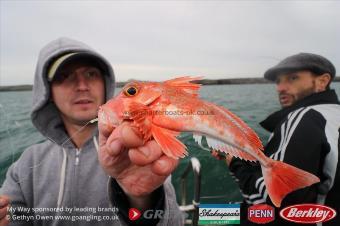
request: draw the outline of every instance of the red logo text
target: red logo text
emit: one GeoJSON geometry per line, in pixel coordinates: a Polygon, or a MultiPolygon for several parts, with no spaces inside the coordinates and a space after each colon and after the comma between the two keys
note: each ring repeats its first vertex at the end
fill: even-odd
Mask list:
{"type": "Polygon", "coordinates": [[[324,222],[328,221],[332,219],[336,216],[336,211],[333,209],[329,207],[321,205],[315,204],[300,204],[291,206],[285,208],[280,211],[280,216],[286,220],[298,223],[315,223],[324,222]]]}
{"type": "Polygon", "coordinates": [[[275,218],[275,212],[273,207],[266,204],[257,204],[259,205],[254,205],[249,207],[248,210],[248,220],[252,222],[260,224],[264,224],[273,221],[275,218]]]}

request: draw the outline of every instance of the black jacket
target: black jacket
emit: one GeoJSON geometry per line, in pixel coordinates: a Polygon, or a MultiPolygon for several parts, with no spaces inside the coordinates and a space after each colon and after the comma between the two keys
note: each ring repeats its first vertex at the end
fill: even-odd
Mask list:
{"type": "MultiPolygon", "coordinates": [[[[305,203],[320,203],[334,208],[339,214],[340,206],[340,177],[339,170],[340,128],[340,107],[338,99],[334,90],[329,90],[324,92],[311,95],[303,99],[292,106],[281,110],[272,114],[259,124],[272,133],[266,146],[264,153],[274,159],[282,161],[314,174],[320,178],[321,182],[306,188],[295,191],[287,195],[282,202],[281,209],[289,205],[305,203]]],[[[243,211],[241,223],[244,224],[251,223],[246,220],[248,206],[261,203],[266,203],[273,206],[267,193],[259,164],[250,164],[244,161],[234,158],[230,165],[230,169],[231,173],[239,184],[244,200],[242,211],[243,211]]],[[[288,222],[282,219],[278,215],[280,209],[276,209],[276,219],[275,224],[288,224],[288,222]]],[[[327,223],[335,223],[334,219],[327,223]]]]}

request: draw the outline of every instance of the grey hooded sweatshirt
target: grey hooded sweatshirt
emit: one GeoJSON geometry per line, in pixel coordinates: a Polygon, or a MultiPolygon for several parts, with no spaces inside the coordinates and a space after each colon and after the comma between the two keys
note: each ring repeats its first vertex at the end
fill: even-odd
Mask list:
{"type": "MultiPolygon", "coordinates": [[[[80,150],[76,148],[65,131],[63,124],[56,106],[50,100],[50,86],[46,76],[48,67],[51,61],[57,57],[66,53],[81,51],[89,52],[98,57],[105,63],[107,68],[105,75],[106,100],[113,96],[114,88],[114,76],[113,71],[108,61],[88,46],[80,42],[66,38],[59,38],[43,48],[40,53],[36,69],[33,91],[33,107],[31,115],[31,119],[35,127],[47,138],[45,142],[33,145],[26,149],[21,156],[9,169],[4,183],[0,190],[0,194],[9,196],[11,200],[12,225],[33,225],[37,226],[48,225],[58,226],[63,225],[102,225],[124,225],[136,223],[127,221],[127,210],[123,214],[116,208],[123,206],[128,207],[125,196],[115,181],[107,176],[102,169],[97,159],[96,138],[99,131],[95,132],[93,137],[86,142],[80,150]]],[[[160,220],[156,221],[157,225],[183,225],[182,215],[178,207],[173,186],[172,186],[169,178],[157,191],[162,198],[160,207],[164,211],[160,220]]]]}

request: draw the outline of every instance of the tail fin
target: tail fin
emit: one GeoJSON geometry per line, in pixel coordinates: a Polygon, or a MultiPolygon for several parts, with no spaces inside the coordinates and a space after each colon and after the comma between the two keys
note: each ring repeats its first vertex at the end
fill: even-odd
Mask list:
{"type": "Polygon", "coordinates": [[[265,183],[268,194],[271,200],[276,207],[280,207],[281,203],[285,196],[291,192],[311,185],[320,181],[318,177],[310,173],[280,161],[272,160],[271,161],[268,168],[261,165],[265,183]]]}

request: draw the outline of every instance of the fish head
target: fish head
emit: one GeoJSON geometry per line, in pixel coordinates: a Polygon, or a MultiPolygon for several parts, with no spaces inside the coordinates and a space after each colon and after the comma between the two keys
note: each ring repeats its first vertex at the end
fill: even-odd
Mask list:
{"type": "Polygon", "coordinates": [[[149,106],[155,102],[162,94],[162,87],[161,83],[153,82],[146,82],[132,81],[125,85],[119,93],[99,108],[98,119],[100,123],[107,124],[111,126],[116,127],[120,124],[125,120],[127,121],[131,120],[130,114],[129,110],[132,103],[149,106]]]}
{"type": "MultiPolygon", "coordinates": [[[[201,85],[192,83],[191,81],[198,80],[202,77],[195,77],[186,76],[182,77],[179,77],[162,82],[150,82],[132,81],[125,85],[119,93],[99,108],[98,117],[99,123],[105,124],[116,127],[124,121],[134,121],[136,124],[136,119],[131,116],[138,111],[139,116],[144,114],[139,114],[146,111],[151,112],[157,108],[159,109],[161,105],[175,105],[179,98],[174,98],[174,96],[184,96],[188,95],[187,102],[191,101],[194,96],[195,99],[198,95],[198,91],[201,85]]],[[[139,121],[142,121],[149,126],[150,120],[143,120],[139,118],[139,121]]],[[[161,120],[165,120],[164,116],[161,120]]]]}
{"type": "Polygon", "coordinates": [[[168,156],[175,159],[181,158],[187,155],[185,145],[176,139],[181,130],[173,124],[178,124],[178,119],[158,113],[164,110],[180,107],[192,102],[193,98],[197,98],[200,85],[191,83],[191,81],[200,79],[200,77],[192,77],[186,76],[176,78],[159,83],[157,82],[144,82],[132,81],[123,87],[119,94],[100,107],[98,114],[98,120],[100,124],[105,124],[113,129],[119,125],[124,121],[130,121],[133,127],[138,130],[144,142],[153,139],[158,143],[164,153],[168,156]]]}

